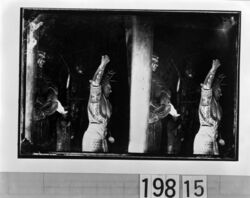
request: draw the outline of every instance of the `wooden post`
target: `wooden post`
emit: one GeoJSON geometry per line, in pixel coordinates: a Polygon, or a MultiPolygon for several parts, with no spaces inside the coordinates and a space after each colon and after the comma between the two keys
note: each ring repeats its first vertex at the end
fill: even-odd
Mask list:
{"type": "Polygon", "coordinates": [[[136,153],[143,153],[146,149],[147,144],[146,139],[146,133],[148,124],[149,104],[150,95],[151,75],[151,61],[153,45],[153,35],[152,26],[148,18],[134,16],[132,19],[132,45],[131,68],[132,68],[131,75],[131,89],[130,122],[130,129],[129,148],[129,152],[136,153]]]}
{"type": "MultiPolygon", "coordinates": [[[[27,38],[27,34],[24,30],[24,20],[23,18],[21,29],[22,27],[22,41],[21,46],[22,44],[21,58],[20,73],[20,77],[19,81],[20,85],[19,100],[19,121],[19,127],[20,135],[19,133],[19,138],[21,141],[24,136],[25,138],[25,131],[23,127],[25,126],[25,106],[24,102],[25,104],[24,98],[25,100],[24,94],[25,96],[25,89],[24,87],[26,82],[25,77],[25,68],[24,70],[26,63],[26,51],[27,47],[25,39],[27,38]]],[[[22,12],[24,11],[22,10],[21,10],[22,12]]],[[[23,17],[23,13],[22,16],[23,17]]],[[[21,144],[20,145],[21,147],[21,144]]]]}
{"type": "Polygon", "coordinates": [[[70,135],[70,131],[69,127],[70,123],[68,121],[64,120],[61,118],[62,119],[58,119],[57,124],[57,134],[56,147],[56,151],[60,151],[69,152],[70,150],[70,139],[71,141],[70,135]]]}
{"type": "Polygon", "coordinates": [[[35,21],[30,22],[29,28],[27,36],[27,45],[26,66],[26,77],[25,81],[26,87],[25,85],[26,90],[25,103],[25,137],[28,141],[32,142],[32,130],[31,132],[32,127],[32,123],[33,119],[32,118],[34,107],[34,98],[35,80],[37,63],[36,62],[36,49],[37,41],[35,37],[35,34],[37,30],[42,24],[42,22],[37,23],[37,19],[33,20],[35,21]]]}

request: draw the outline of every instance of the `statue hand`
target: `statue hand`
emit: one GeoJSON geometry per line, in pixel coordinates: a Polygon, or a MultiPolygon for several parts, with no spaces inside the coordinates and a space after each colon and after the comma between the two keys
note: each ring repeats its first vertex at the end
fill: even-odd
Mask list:
{"type": "Polygon", "coordinates": [[[219,67],[221,65],[219,60],[218,59],[214,59],[212,63],[212,68],[215,70],[217,70],[219,67]]]}
{"type": "Polygon", "coordinates": [[[59,100],[57,100],[58,105],[57,110],[60,114],[65,115],[69,112],[67,111],[66,111],[59,100]]]}
{"type": "Polygon", "coordinates": [[[179,117],[180,115],[172,104],[170,103],[171,108],[169,114],[173,116],[174,117],[179,117]]]}
{"type": "Polygon", "coordinates": [[[101,64],[103,65],[107,65],[110,61],[110,59],[108,55],[103,55],[101,58],[101,64]]]}

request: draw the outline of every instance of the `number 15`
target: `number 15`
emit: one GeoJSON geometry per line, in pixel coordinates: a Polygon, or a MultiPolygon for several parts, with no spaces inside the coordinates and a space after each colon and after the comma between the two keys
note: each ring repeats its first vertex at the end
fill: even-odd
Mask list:
{"type": "Polygon", "coordinates": [[[207,184],[206,176],[183,176],[183,198],[207,198],[207,188],[206,184],[207,184]]]}

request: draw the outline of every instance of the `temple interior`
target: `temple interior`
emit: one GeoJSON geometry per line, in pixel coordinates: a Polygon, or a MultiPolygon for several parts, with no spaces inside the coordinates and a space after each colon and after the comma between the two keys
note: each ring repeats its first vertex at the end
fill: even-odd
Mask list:
{"type": "MultiPolygon", "coordinates": [[[[181,115],[183,126],[178,128],[176,141],[177,149],[175,153],[170,155],[166,154],[167,131],[177,127],[182,124],[180,120],[170,124],[171,117],[168,116],[162,120],[162,135],[161,150],[153,155],[166,156],[185,156],[192,157],[193,139],[199,128],[198,106],[200,99],[200,85],[204,80],[211,67],[212,59],[219,59],[221,63],[218,73],[223,73],[225,77],[222,88],[222,95],[220,102],[223,112],[222,120],[219,129],[221,138],[227,143],[219,148],[222,157],[235,157],[236,153],[238,131],[237,124],[238,87],[239,63],[239,23],[240,19],[237,13],[164,12],[103,11],[51,10],[36,10],[30,9],[23,13],[24,26],[22,35],[24,42],[26,38],[25,27],[34,19],[44,22],[37,36],[37,49],[46,53],[46,61],[41,71],[42,78],[47,79],[58,89],[58,97],[69,113],[70,149],[66,152],[81,152],[81,144],[83,135],[88,125],[87,107],[89,96],[89,82],[92,78],[101,60],[101,55],[108,54],[111,60],[106,70],[113,70],[115,74],[111,82],[112,92],[110,99],[112,106],[112,118],[109,123],[108,128],[115,140],[114,144],[109,144],[111,153],[124,154],[128,153],[130,121],[130,98],[131,78],[131,67],[137,67],[131,63],[131,55],[134,42],[132,38],[137,24],[134,24],[132,18],[136,18],[148,24],[152,30],[152,53],[159,57],[159,66],[156,72],[163,81],[165,86],[171,91],[171,102],[181,115]],[[70,75],[70,86],[66,85],[70,75]]],[[[56,121],[59,116],[57,113],[50,116],[51,121],[48,138],[56,138],[56,121]]],[[[47,146],[39,152],[51,152],[55,151],[53,146],[47,146]]],[[[39,90],[43,85],[36,81],[35,85],[39,90]]],[[[43,136],[42,132],[36,135],[43,136]]]]}

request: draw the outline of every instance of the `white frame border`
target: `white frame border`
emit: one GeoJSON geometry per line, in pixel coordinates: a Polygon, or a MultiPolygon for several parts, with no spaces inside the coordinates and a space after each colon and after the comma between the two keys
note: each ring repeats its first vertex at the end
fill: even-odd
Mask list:
{"type": "Polygon", "coordinates": [[[65,0],[36,0],[1,0],[0,5],[0,12],[1,16],[0,25],[0,171],[7,172],[70,172],[93,173],[124,173],[147,174],[174,174],[237,175],[250,175],[250,156],[249,158],[250,145],[248,142],[250,135],[249,131],[250,127],[248,108],[249,108],[250,94],[247,87],[250,87],[250,62],[249,58],[250,44],[250,36],[249,32],[250,24],[250,2],[244,1],[198,1],[172,1],[156,0],[152,1],[140,0],[135,1],[131,0],[106,0],[105,3],[101,0],[73,0],[69,1],[65,0]],[[196,10],[241,11],[240,79],[239,118],[239,161],[208,161],[184,160],[180,161],[176,160],[171,161],[167,160],[137,160],[77,159],[21,159],[17,157],[18,135],[18,104],[19,82],[19,63],[20,7],[64,8],[99,9],[131,9],[135,10],[139,9],[146,10],[196,10]]]}

